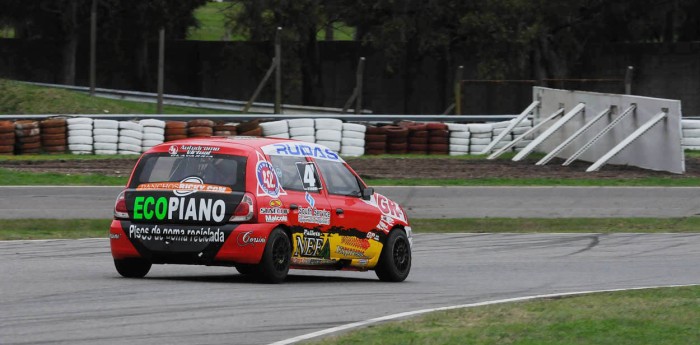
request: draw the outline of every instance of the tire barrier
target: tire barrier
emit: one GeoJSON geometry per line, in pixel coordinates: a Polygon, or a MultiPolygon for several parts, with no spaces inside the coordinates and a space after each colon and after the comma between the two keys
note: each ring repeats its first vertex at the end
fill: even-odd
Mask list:
{"type": "Polygon", "coordinates": [[[14,155],[15,135],[15,126],[13,122],[9,121],[0,121],[0,155],[14,155]]]}
{"type": "Polygon", "coordinates": [[[94,149],[93,140],[93,118],[80,118],[69,118],[66,120],[67,126],[67,134],[68,150],[74,154],[93,154],[94,149]]]}
{"type": "MultiPolygon", "coordinates": [[[[510,121],[487,123],[418,123],[404,120],[396,125],[369,125],[354,123],[344,123],[340,120],[324,118],[319,119],[305,118],[266,122],[256,120],[239,123],[215,123],[207,118],[188,121],[164,121],[153,119],[143,119],[139,121],[119,121],[76,117],[72,118],[51,118],[38,121],[32,120],[0,121],[0,155],[47,153],[51,154],[69,152],[76,154],[140,154],[160,143],[191,137],[208,137],[212,136],[231,137],[236,135],[287,138],[325,145],[345,156],[355,156],[385,154],[426,154],[455,155],[480,154],[487,145],[509,125],[510,121]]],[[[682,120],[682,147],[686,150],[700,150],[700,120],[682,120]]],[[[519,124],[495,146],[493,150],[498,150],[531,129],[533,125],[531,118],[519,124]]],[[[519,151],[533,141],[533,134],[515,144],[512,151],[519,151]]]]}

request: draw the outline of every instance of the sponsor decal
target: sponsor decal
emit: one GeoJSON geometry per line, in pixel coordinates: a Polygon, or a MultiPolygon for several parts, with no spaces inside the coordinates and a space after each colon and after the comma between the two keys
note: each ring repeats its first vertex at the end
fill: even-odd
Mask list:
{"type": "Polygon", "coordinates": [[[353,247],[359,249],[363,251],[368,249],[370,246],[369,240],[355,237],[347,236],[343,236],[341,239],[341,244],[346,246],[353,247]]]}
{"type": "Polygon", "coordinates": [[[286,222],[288,221],[288,217],[289,209],[286,209],[278,207],[271,207],[269,208],[260,208],[259,213],[260,215],[264,215],[265,222],[271,223],[286,222]]]}
{"type": "Polygon", "coordinates": [[[318,257],[327,259],[330,258],[330,244],[328,235],[317,230],[309,229],[304,229],[302,234],[294,234],[295,242],[296,246],[294,256],[309,257],[318,257]]]}
{"type": "Polygon", "coordinates": [[[277,174],[274,169],[270,162],[264,161],[259,161],[256,166],[256,174],[258,185],[262,190],[264,194],[276,198],[280,195],[281,188],[277,174]]]}
{"type": "Polygon", "coordinates": [[[263,152],[268,155],[290,156],[299,157],[312,157],[316,159],[320,159],[343,162],[343,161],[338,154],[323,146],[311,143],[276,143],[262,147],[263,152]]]}
{"type": "Polygon", "coordinates": [[[400,206],[386,197],[378,193],[374,193],[369,201],[363,199],[362,201],[380,210],[382,214],[376,228],[385,232],[388,232],[393,226],[396,220],[406,222],[406,217],[400,206]]]}
{"type": "Polygon", "coordinates": [[[174,220],[210,221],[219,222],[223,221],[226,211],[226,205],[224,201],[220,199],[205,198],[165,197],[141,196],[134,197],[133,212],[133,220],[174,220]]]}
{"type": "Polygon", "coordinates": [[[313,266],[328,265],[332,265],[338,262],[335,260],[319,258],[303,257],[292,257],[290,261],[290,265],[313,266]]]}
{"type": "Polygon", "coordinates": [[[139,239],[145,241],[149,241],[153,240],[157,241],[176,242],[212,243],[223,243],[225,240],[225,234],[220,228],[213,229],[209,227],[190,228],[176,227],[159,227],[158,225],[150,226],[143,226],[133,224],[129,226],[128,237],[132,239],[139,239]]]}
{"type": "Polygon", "coordinates": [[[265,215],[265,222],[269,223],[273,223],[288,222],[288,216],[286,215],[265,215]]]}
{"type": "Polygon", "coordinates": [[[233,191],[228,187],[216,185],[205,184],[197,182],[191,182],[190,177],[180,182],[166,182],[144,183],[139,185],[136,189],[139,190],[173,190],[174,194],[178,196],[185,196],[197,192],[227,193],[233,191]]]}
{"type": "Polygon", "coordinates": [[[380,241],[379,235],[374,232],[371,232],[371,231],[367,233],[366,237],[367,239],[371,239],[376,241],[380,241]]]}
{"type": "Polygon", "coordinates": [[[363,251],[360,251],[355,249],[349,248],[342,246],[338,245],[340,246],[336,246],[336,253],[342,256],[349,257],[365,258],[365,255],[363,251]]]}
{"type": "Polygon", "coordinates": [[[324,225],[330,225],[330,219],[331,215],[330,211],[321,209],[317,209],[310,207],[306,208],[301,206],[298,210],[298,223],[310,223],[324,225]]]}
{"type": "Polygon", "coordinates": [[[217,152],[220,151],[220,147],[211,146],[189,145],[180,145],[182,146],[175,145],[171,145],[168,150],[169,154],[172,156],[197,157],[202,157],[211,156],[213,152],[217,152]]]}
{"type": "Polygon", "coordinates": [[[307,192],[305,194],[305,199],[307,202],[312,208],[315,207],[315,200],[312,195],[307,192]]]}
{"type": "Polygon", "coordinates": [[[246,231],[248,232],[239,233],[237,239],[237,245],[241,247],[258,244],[263,244],[266,242],[266,238],[261,236],[254,236],[252,231],[246,231]]]}
{"type": "Polygon", "coordinates": [[[121,235],[119,234],[114,234],[110,233],[109,236],[110,239],[120,239],[121,237],[121,235]]]}
{"type": "Polygon", "coordinates": [[[270,199],[269,206],[272,207],[281,207],[283,205],[281,201],[278,199],[272,199],[271,201],[270,199]]]}

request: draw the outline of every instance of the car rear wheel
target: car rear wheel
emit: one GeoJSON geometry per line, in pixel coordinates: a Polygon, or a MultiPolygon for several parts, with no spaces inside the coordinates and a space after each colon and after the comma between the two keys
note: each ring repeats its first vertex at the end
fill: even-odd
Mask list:
{"type": "Polygon", "coordinates": [[[281,228],[275,228],[270,234],[268,238],[261,262],[258,266],[258,278],[262,281],[268,283],[279,283],[283,282],[288,274],[291,256],[291,244],[288,236],[281,228]]]}
{"type": "Polygon", "coordinates": [[[149,271],[152,265],[151,263],[145,260],[141,259],[132,258],[130,259],[115,259],[114,261],[116,269],[121,276],[128,278],[143,278],[149,271]]]}
{"type": "Polygon", "coordinates": [[[393,230],[388,237],[384,246],[378,263],[375,268],[375,272],[380,280],[390,282],[400,282],[405,280],[410,272],[411,262],[411,252],[409,240],[405,232],[401,230],[393,230]]]}

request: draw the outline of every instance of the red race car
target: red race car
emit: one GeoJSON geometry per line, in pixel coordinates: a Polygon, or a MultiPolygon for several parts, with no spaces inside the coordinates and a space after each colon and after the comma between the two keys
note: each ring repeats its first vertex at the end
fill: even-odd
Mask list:
{"type": "Polygon", "coordinates": [[[168,142],[154,147],[142,155],[134,168],[126,189],[118,196],[110,231],[111,250],[117,271],[124,277],[145,277],[153,264],[185,264],[234,266],[241,274],[250,275],[264,282],[277,283],[284,281],[290,268],[307,269],[375,271],[380,280],[398,282],[407,279],[411,265],[412,234],[405,211],[395,202],[369,188],[337,153],[321,145],[291,140],[247,137],[230,138],[197,138],[168,142]]]}

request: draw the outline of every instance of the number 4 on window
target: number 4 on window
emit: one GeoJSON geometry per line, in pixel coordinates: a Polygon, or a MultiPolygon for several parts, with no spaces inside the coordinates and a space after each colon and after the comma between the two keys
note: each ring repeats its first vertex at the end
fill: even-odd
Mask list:
{"type": "Polygon", "coordinates": [[[314,163],[305,163],[299,162],[296,163],[299,174],[303,183],[303,189],[307,191],[318,191],[320,188],[320,184],[318,180],[318,176],[315,165],[314,163]]]}

